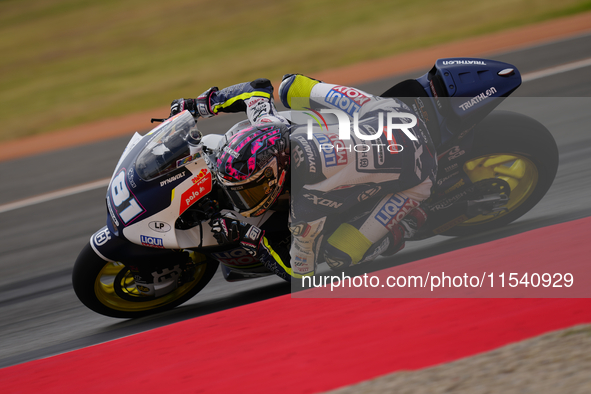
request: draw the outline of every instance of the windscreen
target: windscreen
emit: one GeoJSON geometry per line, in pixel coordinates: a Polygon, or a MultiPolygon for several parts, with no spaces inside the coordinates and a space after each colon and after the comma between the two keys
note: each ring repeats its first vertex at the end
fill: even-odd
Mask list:
{"type": "Polygon", "coordinates": [[[200,141],[201,135],[192,116],[187,110],[170,119],[158,128],[154,130],[156,134],[137,157],[136,164],[136,171],[145,182],[168,173],[196,159],[199,155],[197,145],[200,141]]]}

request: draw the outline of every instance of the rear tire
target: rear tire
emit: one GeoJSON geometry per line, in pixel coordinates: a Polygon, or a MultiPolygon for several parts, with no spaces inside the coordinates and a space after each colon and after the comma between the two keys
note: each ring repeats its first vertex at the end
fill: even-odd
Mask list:
{"type": "Polygon", "coordinates": [[[491,178],[499,178],[509,181],[512,188],[509,201],[506,205],[508,212],[496,215],[480,215],[446,231],[443,235],[461,236],[494,229],[507,225],[531,210],[544,196],[554,181],[557,172],[559,161],[558,148],[552,135],[544,126],[535,120],[520,114],[504,111],[495,111],[485,118],[475,129],[474,146],[463,168],[473,182],[491,178]]]}
{"type": "Polygon", "coordinates": [[[214,275],[219,264],[215,261],[207,259],[199,253],[192,254],[192,260],[206,260],[197,266],[193,279],[183,284],[168,294],[157,298],[147,298],[137,294],[134,298],[134,286],[134,279],[125,265],[106,261],[99,257],[88,242],[78,257],[74,266],[72,277],[72,281],[75,292],[80,301],[91,310],[103,315],[116,318],[137,318],[169,310],[187,301],[204,288],[214,275]],[[127,291],[129,295],[124,298],[118,295],[117,286],[127,291]]]}

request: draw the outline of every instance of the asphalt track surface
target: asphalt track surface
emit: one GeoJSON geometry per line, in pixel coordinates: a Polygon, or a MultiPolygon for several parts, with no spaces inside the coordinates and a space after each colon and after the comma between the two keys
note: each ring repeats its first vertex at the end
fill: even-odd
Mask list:
{"type": "MultiPolygon", "coordinates": [[[[106,218],[105,187],[25,207],[0,213],[0,368],[88,346],[192,318],[289,293],[289,285],[273,277],[238,283],[226,283],[218,273],[203,292],[179,308],[156,316],[134,320],[121,320],[104,317],[86,309],[76,298],[70,284],[72,266],[78,253],[87,242],[91,234],[104,225],[106,218]]],[[[398,263],[408,262],[509,236],[533,229],[576,219],[591,216],[591,101],[591,67],[587,66],[524,83],[512,97],[519,97],[508,103],[512,108],[535,118],[551,130],[559,146],[561,160],[557,178],[545,198],[531,211],[519,220],[503,229],[461,238],[438,237],[408,245],[398,256],[398,263]]],[[[0,163],[0,205],[49,192],[109,177],[130,136],[0,163]]],[[[589,58],[591,54],[591,34],[503,54],[490,54],[490,58],[515,64],[524,74],[589,58]]],[[[379,94],[398,81],[423,74],[426,69],[402,76],[396,76],[356,86],[373,94],[379,94]]],[[[240,119],[239,114],[216,117],[201,124],[203,131],[221,132],[240,119]]]]}

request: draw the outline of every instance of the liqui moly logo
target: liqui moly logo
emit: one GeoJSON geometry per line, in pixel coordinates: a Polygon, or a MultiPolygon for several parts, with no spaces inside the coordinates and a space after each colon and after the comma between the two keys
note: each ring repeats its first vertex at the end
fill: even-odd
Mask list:
{"type": "Polygon", "coordinates": [[[390,231],[394,225],[399,222],[413,209],[417,207],[419,203],[411,199],[401,197],[400,195],[393,195],[382,207],[374,218],[390,231]]]}
{"type": "Polygon", "coordinates": [[[314,136],[321,146],[320,150],[325,158],[325,167],[330,167],[348,164],[348,159],[345,144],[339,139],[337,134],[327,134],[315,133],[314,136]]]}
{"type": "Polygon", "coordinates": [[[153,237],[141,235],[140,238],[141,243],[143,246],[147,246],[157,248],[164,248],[163,242],[162,238],[153,237]]]}
{"type": "Polygon", "coordinates": [[[359,111],[362,106],[371,100],[371,98],[363,92],[351,87],[341,86],[335,86],[328,94],[325,98],[326,102],[334,106],[339,108],[350,116],[359,111]]]}
{"type": "Polygon", "coordinates": [[[257,263],[257,260],[252,256],[245,250],[241,248],[216,253],[212,253],[212,256],[226,265],[237,266],[246,266],[251,265],[257,263]]]}

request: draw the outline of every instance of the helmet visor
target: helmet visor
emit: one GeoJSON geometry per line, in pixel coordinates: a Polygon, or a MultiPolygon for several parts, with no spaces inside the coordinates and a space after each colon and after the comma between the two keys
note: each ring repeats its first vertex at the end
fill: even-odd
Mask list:
{"type": "Polygon", "coordinates": [[[277,186],[277,170],[276,159],[274,159],[257,175],[255,175],[254,180],[249,180],[247,183],[240,185],[233,184],[229,185],[227,183],[225,189],[235,207],[241,211],[247,211],[255,208],[271,195],[277,186]]]}

